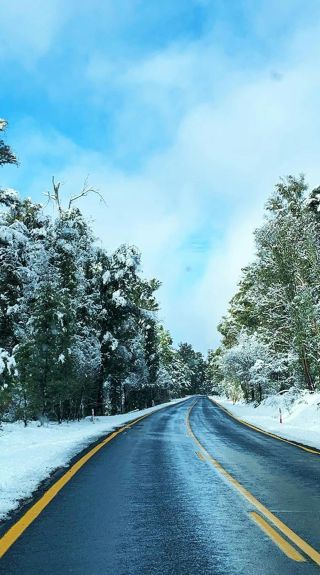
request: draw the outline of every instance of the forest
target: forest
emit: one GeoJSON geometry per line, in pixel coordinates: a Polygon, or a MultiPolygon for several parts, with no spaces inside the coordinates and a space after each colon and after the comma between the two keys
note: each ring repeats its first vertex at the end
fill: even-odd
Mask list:
{"type": "MultiPolygon", "coordinates": [[[[161,283],[156,278],[146,279],[141,272],[141,254],[135,246],[121,245],[113,253],[98,246],[92,230],[77,205],[77,198],[95,191],[86,186],[65,202],[58,183],[53,179],[53,187],[47,198],[55,207],[55,217],[49,216],[43,205],[21,196],[13,189],[0,189],[0,420],[23,420],[25,424],[36,418],[42,423],[47,419],[58,421],[78,419],[91,414],[115,414],[143,408],[190,394],[207,392],[211,386],[207,379],[207,365],[201,353],[195,351],[190,344],[182,343],[176,349],[170,334],[158,319],[159,306],[156,295],[161,283]]],[[[4,140],[0,138],[0,165],[17,164],[17,158],[4,140]]],[[[0,120],[0,131],[4,132],[7,122],[0,120]]]]}
{"type": "Polygon", "coordinates": [[[320,247],[320,187],[309,191],[303,175],[297,178],[290,176],[278,183],[266,204],[263,224],[255,231],[255,255],[252,262],[243,269],[237,291],[230,302],[227,314],[222,319],[218,328],[221,335],[221,345],[209,354],[209,371],[216,393],[225,393],[234,401],[241,398],[259,403],[270,394],[281,393],[293,387],[313,392],[320,389],[319,367],[320,325],[320,284],[319,279],[320,247]]]}
{"type": "MultiPolygon", "coordinates": [[[[0,420],[41,420],[50,419],[58,421],[78,419],[91,414],[115,414],[148,407],[175,398],[198,393],[225,394],[234,401],[242,399],[259,403],[267,396],[294,387],[312,392],[319,389],[320,301],[319,267],[320,257],[320,187],[310,191],[303,177],[288,176],[277,184],[266,204],[263,223],[255,232],[255,254],[251,263],[244,268],[236,291],[218,327],[222,339],[218,348],[209,351],[207,360],[187,342],[174,347],[171,335],[159,320],[157,292],[161,284],[156,278],[146,279],[141,272],[141,254],[135,245],[121,245],[113,252],[99,247],[90,225],[77,205],[78,198],[96,191],[86,185],[67,200],[62,196],[59,183],[52,179],[52,190],[46,199],[54,205],[55,216],[50,216],[44,205],[21,196],[13,189],[0,189],[0,420]]],[[[0,166],[17,163],[17,159],[9,146],[0,138],[0,166]]],[[[4,132],[7,122],[0,119],[0,131],[4,132]]]]}

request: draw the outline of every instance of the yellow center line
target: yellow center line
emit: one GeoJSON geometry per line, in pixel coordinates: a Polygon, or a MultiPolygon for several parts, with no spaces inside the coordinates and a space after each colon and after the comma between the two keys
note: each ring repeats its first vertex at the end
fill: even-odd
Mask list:
{"type": "Polygon", "coordinates": [[[201,461],[206,461],[205,457],[201,451],[197,451],[195,452],[197,456],[198,456],[201,461]]]}
{"type": "Polygon", "coordinates": [[[196,402],[188,410],[186,417],[186,424],[192,438],[206,456],[213,466],[235,487],[238,492],[272,523],[292,542],[302,551],[318,565],[320,566],[320,553],[293,531],[279,519],[244,487],[230,474],[223,467],[217,460],[215,460],[201,443],[195,435],[191,427],[190,420],[190,414],[196,402]]]}
{"type": "Polygon", "coordinates": [[[286,556],[295,561],[300,562],[305,562],[305,558],[289,543],[274,529],[256,512],[250,512],[250,516],[273,542],[279,547],[286,556]]]}

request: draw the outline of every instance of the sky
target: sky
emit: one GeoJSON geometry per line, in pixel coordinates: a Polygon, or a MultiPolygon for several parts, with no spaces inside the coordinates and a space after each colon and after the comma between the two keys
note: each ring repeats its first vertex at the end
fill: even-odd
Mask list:
{"type": "Polygon", "coordinates": [[[160,317],[171,332],[175,342],[188,341],[201,352],[219,345],[217,325],[236,289],[241,270],[254,256],[253,230],[262,223],[264,203],[281,176],[304,173],[312,188],[320,184],[320,2],[315,0],[145,0],[12,0],[0,3],[0,116],[8,120],[7,140],[19,157],[20,167],[6,166],[0,171],[0,186],[16,188],[23,195],[42,202],[53,177],[62,182],[65,200],[81,189],[86,178],[105,197],[105,205],[94,195],[78,205],[89,218],[101,245],[111,250],[123,243],[135,244],[141,250],[144,276],[158,278],[163,282],[158,294],[161,306],[160,317]]]}

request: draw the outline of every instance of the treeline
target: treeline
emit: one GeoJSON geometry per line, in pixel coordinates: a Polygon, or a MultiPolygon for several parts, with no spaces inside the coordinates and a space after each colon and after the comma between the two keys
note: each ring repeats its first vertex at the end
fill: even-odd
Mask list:
{"type": "Polygon", "coordinates": [[[255,233],[256,256],[253,262],[243,270],[237,292],[231,300],[228,312],[219,325],[219,330],[222,336],[222,345],[209,355],[209,372],[217,391],[223,391],[235,400],[240,397],[259,402],[268,395],[294,386],[307,389],[311,392],[320,388],[319,372],[320,326],[320,187],[309,192],[303,177],[297,179],[291,176],[278,184],[266,205],[265,222],[255,233]]]}
{"type": "MultiPolygon", "coordinates": [[[[53,190],[49,198],[57,207],[57,217],[52,218],[46,215],[41,204],[22,198],[13,190],[0,189],[0,418],[27,420],[45,417],[59,421],[78,418],[91,414],[92,409],[98,414],[115,414],[138,408],[144,408],[173,398],[204,391],[206,387],[206,363],[201,355],[188,344],[182,344],[175,350],[170,335],[158,321],[156,292],[161,283],[156,279],[146,280],[140,273],[140,253],[135,247],[123,245],[111,253],[98,247],[89,224],[75,204],[78,195],[71,198],[67,207],[63,207],[58,184],[53,181],[53,190]]],[[[16,162],[16,158],[8,146],[0,139],[0,165],[16,162]]],[[[6,122],[0,121],[0,130],[4,130],[6,122]]],[[[84,188],[80,195],[88,194],[90,189],[84,188]]]]}

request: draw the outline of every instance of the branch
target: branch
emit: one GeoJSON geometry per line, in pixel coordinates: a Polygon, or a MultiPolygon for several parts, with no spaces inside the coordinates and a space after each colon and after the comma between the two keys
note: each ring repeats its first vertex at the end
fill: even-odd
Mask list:
{"type": "MultiPolygon", "coordinates": [[[[56,183],[53,175],[52,179],[53,191],[48,191],[43,194],[48,198],[46,206],[52,200],[58,208],[59,214],[62,215],[63,213],[63,209],[61,203],[60,192],[61,184],[60,182],[56,183]]],[[[101,201],[105,203],[103,196],[101,195],[99,191],[88,185],[88,178],[86,178],[82,189],[80,193],[76,195],[71,197],[68,204],[68,210],[70,210],[74,202],[79,199],[86,196],[92,192],[100,197],[101,201]]]]}
{"type": "Polygon", "coordinates": [[[93,193],[99,196],[101,201],[105,203],[105,201],[103,197],[99,191],[95,189],[88,185],[88,177],[84,180],[84,184],[82,189],[80,193],[76,195],[71,197],[69,201],[68,208],[70,210],[73,203],[77,200],[83,197],[86,197],[88,194],[93,193]]]}
{"type": "Polygon", "coordinates": [[[59,214],[61,215],[63,211],[61,206],[59,190],[60,190],[61,184],[60,182],[56,183],[53,175],[52,178],[53,192],[45,192],[44,195],[48,198],[48,202],[53,201],[56,205],[58,208],[59,214]]]}

